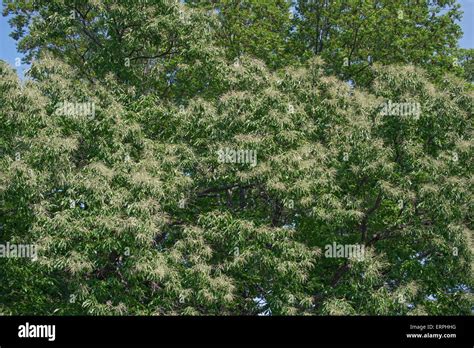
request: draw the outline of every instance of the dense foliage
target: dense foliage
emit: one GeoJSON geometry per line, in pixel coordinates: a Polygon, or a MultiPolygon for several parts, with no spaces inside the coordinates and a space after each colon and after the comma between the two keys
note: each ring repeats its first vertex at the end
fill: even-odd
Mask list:
{"type": "MultiPolygon", "coordinates": [[[[408,38],[420,25],[413,21],[404,34],[387,22],[387,36],[407,39],[395,47],[404,48],[386,60],[376,59],[358,85],[348,82],[330,59],[332,50],[345,49],[348,38],[342,33],[322,45],[328,54],[301,52],[312,26],[301,21],[308,5],[300,0],[292,7],[286,1],[240,1],[242,12],[230,1],[190,2],[186,5],[171,1],[106,1],[20,1],[4,6],[17,30],[14,34],[33,63],[27,80],[22,82],[8,65],[0,61],[0,242],[37,245],[38,259],[0,258],[0,314],[217,315],[374,314],[381,315],[470,314],[472,301],[473,133],[472,123],[473,91],[466,79],[443,73],[453,66],[441,64],[431,70],[419,62],[435,51],[451,59],[457,51],[450,51],[457,33],[449,17],[419,18],[426,25],[417,38],[433,45],[417,52],[408,38]],[[363,257],[327,257],[327,245],[362,245],[363,257]],[[432,42],[422,36],[439,26],[444,33],[432,42]],[[93,105],[94,112],[67,108],[68,103],[93,105]],[[291,16],[290,8],[299,8],[301,16],[291,16]]],[[[380,41],[366,37],[354,52],[358,58],[384,49],[380,41]]],[[[386,13],[374,11],[373,31],[386,13]]],[[[380,1],[387,6],[409,6],[404,2],[380,1]]],[[[468,74],[462,65],[452,69],[457,75],[468,74]]],[[[314,1],[332,13],[327,1],[314,1]]],[[[369,11],[366,3],[356,11],[369,11]]]]}

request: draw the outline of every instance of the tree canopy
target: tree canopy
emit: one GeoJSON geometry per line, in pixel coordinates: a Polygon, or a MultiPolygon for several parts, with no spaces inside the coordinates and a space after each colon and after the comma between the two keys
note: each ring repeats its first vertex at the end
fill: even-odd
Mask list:
{"type": "Polygon", "coordinates": [[[456,48],[458,6],[452,1],[419,2],[387,1],[222,1],[38,1],[6,3],[20,48],[33,61],[26,80],[22,82],[5,62],[0,63],[0,244],[36,245],[38,258],[0,258],[0,314],[176,315],[449,315],[470,314],[472,302],[473,90],[469,80],[469,53],[456,48]],[[357,246],[363,255],[327,253],[331,246],[357,246]],[[357,70],[366,55],[374,57],[361,76],[357,70]],[[341,60],[348,52],[350,64],[344,68],[341,60]],[[442,15],[432,15],[444,7],[452,8],[442,15]],[[403,8],[402,19],[392,14],[403,8]],[[457,56],[460,65],[450,63],[457,56]]]}

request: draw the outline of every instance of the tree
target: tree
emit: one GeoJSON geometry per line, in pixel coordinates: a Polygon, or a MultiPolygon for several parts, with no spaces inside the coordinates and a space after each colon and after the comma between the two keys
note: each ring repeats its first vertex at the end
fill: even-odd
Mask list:
{"type": "Polygon", "coordinates": [[[316,55],[322,57],[327,63],[328,73],[367,86],[372,78],[369,67],[374,62],[381,64],[413,64],[424,68],[440,82],[445,72],[451,72],[463,77],[463,70],[457,67],[457,43],[462,33],[458,22],[461,18],[460,6],[453,0],[420,1],[396,0],[367,1],[363,0],[300,0],[293,2],[286,0],[222,0],[188,1],[166,0],[154,1],[144,0],[133,2],[111,0],[103,1],[73,1],[55,2],[39,0],[6,3],[3,15],[12,15],[10,22],[14,29],[12,37],[19,41],[19,49],[30,60],[41,51],[49,50],[73,65],[81,68],[81,72],[93,78],[102,78],[109,73],[116,74],[120,80],[144,93],[152,89],[161,91],[162,97],[179,99],[184,92],[188,96],[205,92],[208,98],[219,92],[220,86],[210,86],[210,77],[201,75],[203,71],[218,75],[219,69],[211,69],[221,63],[217,58],[235,61],[243,54],[262,60],[269,68],[276,69],[302,63],[316,55]],[[194,82],[193,88],[188,91],[190,79],[194,82]]]}
{"type": "Polygon", "coordinates": [[[109,74],[116,76],[121,82],[135,89],[138,94],[159,90],[162,98],[176,98],[175,91],[190,94],[205,90],[210,94],[214,87],[201,72],[213,73],[212,68],[218,63],[213,60],[216,56],[214,48],[208,44],[213,20],[205,12],[187,7],[175,0],[137,1],[132,4],[128,1],[68,1],[40,1],[19,1],[5,3],[3,15],[12,15],[10,22],[13,29],[11,36],[18,41],[18,51],[25,53],[27,61],[31,61],[42,52],[47,51],[79,69],[81,75],[93,80],[102,80],[109,74]],[[181,89],[180,80],[186,81],[186,90],[181,89]]]}
{"type": "Polygon", "coordinates": [[[472,85],[443,71],[469,76],[469,52],[456,51],[458,7],[451,1],[422,2],[298,1],[292,28],[288,1],[127,2],[123,1],[77,2],[21,1],[5,5],[21,49],[33,63],[28,80],[22,84],[7,65],[0,61],[0,243],[38,245],[38,259],[0,258],[0,271],[8,280],[0,283],[0,312],[7,314],[198,314],[287,315],[302,314],[469,314],[472,278],[472,85]],[[374,62],[365,63],[369,54],[374,62]]]}
{"type": "Polygon", "coordinates": [[[224,87],[214,101],[195,96],[181,104],[161,99],[156,92],[130,99],[122,82],[111,76],[100,83],[81,78],[81,71],[45,55],[31,69],[32,80],[21,88],[13,72],[2,63],[0,85],[3,130],[1,134],[0,188],[2,240],[39,245],[39,260],[1,259],[0,266],[10,281],[1,283],[2,312],[17,314],[320,314],[466,314],[471,311],[467,291],[472,285],[470,238],[472,234],[472,174],[468,159],[472,157],[472,93],[462,81],[446,76],[444,91],[431,84],[421,68],[373,66],[374,81],[367,91],[352,87],[325,73],[324,63],[318,59],[309,61],[305,67],[271,72],[260,62],[243,56],[239,65],[220,65],[221,72],[214,77],[224,87]],[[362,258],[327,256],[324,249],[333,244],[363,246],[362,258]],[[93,109],[77,108],[78,103],[93,103],[93,109]]]}
{"type": "Polygon", "coordinates": [[[459,23],[462,13],[455,0],[428,1],[384,0],[374,1],[357,0],[343,1],[314,0],[297,0],[296,5],[294,47],[302,58],[320,54],[330,65],[331,70],[347,79],[353,79],[363,84],[367,83],[367,73],[372,62],[383,64],[412,64],[423,67],[434,76],[443,76],[445,72],[452,71],[457,43],[462,34],[459,23]]]}

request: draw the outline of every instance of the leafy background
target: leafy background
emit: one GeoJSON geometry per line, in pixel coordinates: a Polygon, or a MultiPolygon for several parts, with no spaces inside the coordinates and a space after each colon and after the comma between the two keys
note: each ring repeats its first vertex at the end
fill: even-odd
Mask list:
{"type": "Polygon", "coordinates": [[[472,308],[472,204],[473,200],[472,51],[458,49],[460,8],[451,0],[433,1],[429,6],[408,1],[252,1],[140,1],[43,1],[6,3],[4,9],[29,69],[27,79],[20,80],[8,64],[0,61],[0,242],[33,243],[40,247],[39,260],[5,258],[0,260],[0,310],[1,314],[178,315],[470,315],[472,308]],[[225,147],[257,150],[257,166],[219,163],[216,152],[225,147]],[[364,260],[325,258],[324,246],[331,243],[365,245],[364,260]],[[421,103],[422,117],[380,115],[381,106],[385,101],[421,103]],[[93,102],[97,108],[94,117],[68,116],[55,112],[60,102],[93,102]]]}

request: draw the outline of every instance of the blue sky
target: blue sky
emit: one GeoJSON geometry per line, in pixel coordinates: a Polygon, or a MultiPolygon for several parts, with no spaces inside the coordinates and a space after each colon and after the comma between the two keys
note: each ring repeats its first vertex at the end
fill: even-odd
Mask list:
{"type": "MultiPolygon", "coordinates": [[[[467,48],[474,48],[474,0],[457,0],[464,12],[463,18],[461,22],[461,26],[464,34],[459,43],[460,47],[467,48]]],[[[0,15],[0,59],[8,62],[11,66],[15,67],[15,59],[23,56],[16,51],[16,43],[13,39],[9,37],[10,29],[6,18],[0,15]]],[[[23,72],[28,66],[22,65],[16,68],[20,76],[23,77],[23,72]]]]}

